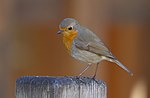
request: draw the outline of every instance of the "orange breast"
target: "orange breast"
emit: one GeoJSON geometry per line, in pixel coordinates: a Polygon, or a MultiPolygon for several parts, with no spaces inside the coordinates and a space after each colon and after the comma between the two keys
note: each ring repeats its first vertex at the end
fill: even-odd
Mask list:
{"type": "Polygon", "coordinates": [[[77,31],[73,31],[71,32],[64,32],[63,35],[63,42],[68,51],[70,52],[72,45],[72,43],[74,39],[77,35],[77,31]]]}

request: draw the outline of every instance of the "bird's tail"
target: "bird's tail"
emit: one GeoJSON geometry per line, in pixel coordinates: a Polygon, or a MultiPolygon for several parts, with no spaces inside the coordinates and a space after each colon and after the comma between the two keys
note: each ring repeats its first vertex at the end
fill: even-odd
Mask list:
{"type": "Polygon", "coordinates": [[[113,61],[113,62],[120,66],[120,67],[126,71],[132,76],[133,76],[133,73],[124,65],[119,61],[116,59],[114,60],[113,61]]]}

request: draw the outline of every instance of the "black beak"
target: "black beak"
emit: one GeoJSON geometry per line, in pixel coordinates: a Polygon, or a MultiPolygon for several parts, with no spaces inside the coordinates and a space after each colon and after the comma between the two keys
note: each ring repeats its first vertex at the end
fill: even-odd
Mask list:
{"type": "Polygon", "coordinates": [[[60,30],[56,33],[59,34],[60,34],[64,31],[60,30]]]}

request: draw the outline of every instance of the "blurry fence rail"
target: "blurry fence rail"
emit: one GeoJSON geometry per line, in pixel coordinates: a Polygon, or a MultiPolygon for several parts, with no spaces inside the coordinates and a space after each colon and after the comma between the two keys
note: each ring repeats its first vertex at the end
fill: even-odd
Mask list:
{"type": "Polygon", "coordinates": [[[99,80],[95,80],[91,78],[85,77],[49,77],[27,76],[19,78],[16,82],[16,98],[106,98],[106,86],[104,82],[99,80]]]}

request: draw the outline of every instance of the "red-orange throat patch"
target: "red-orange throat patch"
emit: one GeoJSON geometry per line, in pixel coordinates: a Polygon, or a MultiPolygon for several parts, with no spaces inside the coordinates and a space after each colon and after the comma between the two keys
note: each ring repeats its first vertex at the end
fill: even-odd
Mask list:
{"type": "Polygon", "coordinates": [[[77,35],[77,30],[73,30],[70,32],[63,32],[63,42],[65,46],[67,49],[68,50],[70,51],[72,46],[72,43],[74,39],[77,35]]]}

